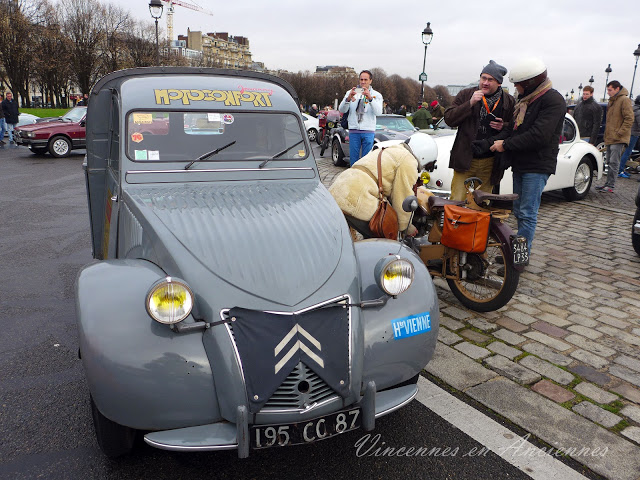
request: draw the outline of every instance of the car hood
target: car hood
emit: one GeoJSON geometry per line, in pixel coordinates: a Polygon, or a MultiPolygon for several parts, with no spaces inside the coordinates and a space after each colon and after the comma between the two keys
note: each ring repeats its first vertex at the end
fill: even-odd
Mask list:
{"type": "MultiPolygon", "coordinates": [[[[146,188],[131,196],[155,231],[154,237],[165,246],[178,265],[189,265],[176,257],[184,254],[167,247],[172,242],[167,236],[175,238],[190,255],[205,268],[220,279],[246,292],[277,303],[295,305],[315,292],[332,276],[343,254],[346,223],[340,210],[328,191],[320,184],[286,184],[275,182],[271,184],[251,184],[194,186],[190,184],[169,187],[146,188]]],[[[181,272],[185,280],[189,281],[189,272],[181,272]]]]}
{"type": "Polygon", "coordinates": [[[25,125],[18,127],[21,131],[37,131],[46,129],[59,127],[61,125],[69,126],[70,125],[77,125],[77,122],[72,122],[64,121],[58,119],[46,121],[30,124],[25,125]]]}
{"type": "Polygon", "coordinates": [[[375,134],[379,139],[384,140],[400,140],[404,141],[413,135],[417,131],[402,131],[402,132],[394,130],[386,129],[379,129],[381,130],[376,130],[375,134]]]}

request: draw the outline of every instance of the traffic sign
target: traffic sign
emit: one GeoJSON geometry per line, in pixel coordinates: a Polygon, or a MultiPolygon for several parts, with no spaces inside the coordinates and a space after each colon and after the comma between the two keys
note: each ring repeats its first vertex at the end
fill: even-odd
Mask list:
{"type": "Polygon", "coordinates": [[[424,72],[422,72],[419,76],[419,81],[424,82],[422,81],[427,81],[427,74],[424,72]]]}

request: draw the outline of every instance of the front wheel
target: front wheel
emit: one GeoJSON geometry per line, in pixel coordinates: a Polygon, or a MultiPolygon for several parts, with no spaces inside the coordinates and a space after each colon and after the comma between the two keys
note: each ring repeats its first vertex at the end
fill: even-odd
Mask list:
{"type": "Polygon", "coordinates": [[[47,148],[45,147],[38,147],[30,146],[29,148],[31,152],[37,155],[43,155],[47,152],[47,148]]]}
{"type": "Polygon", "coordinates": [[[57,158],[66,157],[70,154],[71,150],[71,143],[69,139],[63,136],[56,136],[51,139],[48,146],[49,153],[53,156],[57,158]]]}
{"type": "MultiPolygon", "coordinates": [[[[446,279],[453,294],[465,307],[478,312],[484,312],[495,311],[508,303],[516,291],[519,281],[519,272],[509,264],[505,264],[505,260],[509,260],[512,255],[509,245],[501,243],[495,234],[490,231],[488,245],[486,251],[480,254],[466,253],[466,264],[458,267],[466,272],[466,279],[446,279]]],[[[458,252],[453,261],[459,265],[463,252],[458,252]]]]}
{"type": "Polygon", "coordinates": [[[588,158],[582,158],[576,169],[574,176],[574,186],[566,188],[562,190],[563,194],[567,200],[571,201],[580,200],[586,197],[590,190],[593,178],[593,171],[594,171],[592,163],[588,158]]]}
{"type": "Polygon", "coordinates": [[[136,430],[126,426],[120,425],[105,417],[98,409],[92,397],[90,398],[91,404],[92,416],[98,444],[103,453],[110,458],[116,458],[129,453],[133,450],[136,436],[136,430]]]}
{"type": "Polygon", "coordinates": [[[342,149],[342,146],[340,142],[337,138],[334,138],[332,145],[332,161],[335,166],[344,166],[347,164],[344,160],[344,153],[342,149]]]}
{"type": "MultiPolygon", "coordinates": [[[[640,234],[635,234],[632,229],[632,244],[634,249],[639,256],[640,254],[640,234]]],[[[636,212],[635,216],[634,217],[632,227],[639,221],[640,221],[640,207],[636,212]]]]}

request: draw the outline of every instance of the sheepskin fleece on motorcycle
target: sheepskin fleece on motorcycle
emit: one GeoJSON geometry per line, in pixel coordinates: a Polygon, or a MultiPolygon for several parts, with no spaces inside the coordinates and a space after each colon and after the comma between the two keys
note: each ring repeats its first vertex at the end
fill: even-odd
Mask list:
{"type": "MultiPolygon", "coordinates": [[[[377,161],[380,150],[373,150],[356,162],[352,168],[346,170],[339,175],[329,189],[330,192],[344,213],[360,220],[369,221],[373,216],[378,206],[377,161]]],[[[411,214],[402,210],[402,202],[408,196],[413,195],[413,187],[418,177],[418,162],[414,155],[408,150],[404,143],[383,149],[381,162],[383,194],[389,200],[397,214],[400,230],[405,230],[408,226],[411,214]]]]}

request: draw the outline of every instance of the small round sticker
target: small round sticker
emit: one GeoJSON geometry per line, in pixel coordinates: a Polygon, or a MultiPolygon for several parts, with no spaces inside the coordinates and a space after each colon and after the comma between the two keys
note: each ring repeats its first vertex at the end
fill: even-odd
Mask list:
{"type": "Polygon", "coordinates": [[[139,142],[143,141],[143,137],[142,133],[136,132],[131,135],[131,140],[136,143],[141,143],[139,142]]]}
{"type": "Polygon", "coordinates": [[[234,119],[233,115],[229,114],[224,114],[223,117],[223,123],[226,124],[230,124],[234,123],[234,119]]]}

